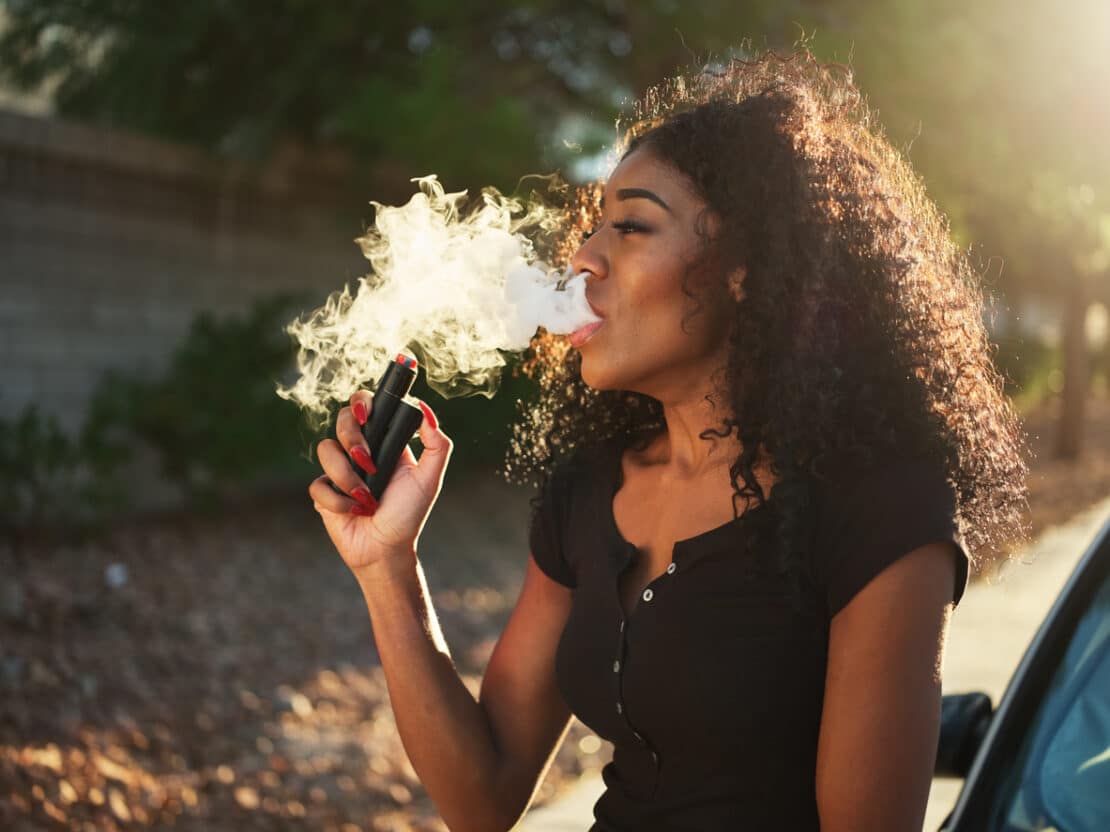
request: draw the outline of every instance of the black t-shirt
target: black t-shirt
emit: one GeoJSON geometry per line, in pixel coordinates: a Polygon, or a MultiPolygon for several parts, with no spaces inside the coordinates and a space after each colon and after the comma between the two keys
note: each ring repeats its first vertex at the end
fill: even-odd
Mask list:
{"type": "Polygon", "coordinates": [[[826,673],[828,620],[887,565],[926,543],[951,541],[957,563],[953,600],[958,603],[968,581],[968,556],[954,519],[955,497],[940,468],[927,461],[907,460],[870,469],[817,492],[813,539],[814,589],[802,613],[789,603],[790,585],[769,571],[754,579],[739,558],[747,515],[771,505],[751,509],[738,519],[676,543],[668,569],[645,588],[626,620],[619,600],[617,575],[634,560],[636,548],[623,539],[612,513],[612,499],[622,483],[621,459],[624,441],[607,440],[554,471],[529,533],[533,558],[549,577],[574,589],[572,607],[556,653],[556,682],[570,710],[597,735],[614,744],[613,760],[601,770],[606,789],[594,807],[593,832],[766,829],[820,830],[815,794],[816,755],[826,673]]]}

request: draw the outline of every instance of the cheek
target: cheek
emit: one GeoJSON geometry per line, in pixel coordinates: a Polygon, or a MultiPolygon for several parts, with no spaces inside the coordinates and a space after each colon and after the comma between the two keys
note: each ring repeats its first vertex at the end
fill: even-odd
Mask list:
{"type": "Polygon", "coordinates": [[[645,315],[662,318],[669,317],[679,319],[691,301],[683,289],[687,265],[672,255],[663,255],[644,264],[635,288],[635,301],[645,315]]]}
{"type": "Polygon", "coordinates": [[[636,316],[637,328],[645,333],[669,342],[690,337],[704,324],[702,315],[698,311],[699,302],[689,296],[683,289],[682,272],[677,269],[659,274],[645,288],[639,299],[640,314],[636,316]]]}

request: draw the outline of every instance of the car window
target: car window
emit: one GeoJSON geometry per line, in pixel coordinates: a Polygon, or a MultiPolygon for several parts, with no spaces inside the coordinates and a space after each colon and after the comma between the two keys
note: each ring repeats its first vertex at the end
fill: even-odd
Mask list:
{"type": "Polygon", "coordinates": [[[989,828],[998,832],[1104,832],[1110,828],[1110,577],[1106,578],[1093,599],[1092,604],[1080,620],[1069,645],[996,798],[989,828]]]}

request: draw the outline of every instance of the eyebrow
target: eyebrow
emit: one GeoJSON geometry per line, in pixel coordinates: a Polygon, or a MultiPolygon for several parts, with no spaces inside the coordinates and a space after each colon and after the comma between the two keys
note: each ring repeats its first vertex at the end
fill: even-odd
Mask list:
{"type": "MultiPolygon", "coordinates": [[[[618,190],[616,194],[618,200],[625,200],[637,198],[647,199],[657,204],[669,212],[673,213],[672,209],[656,194],[649,190],[641,188],[624,188],[618,190]]],[[[604,205],[604,197],[602,197],[599,204],[603,209],[604,205]]]]}

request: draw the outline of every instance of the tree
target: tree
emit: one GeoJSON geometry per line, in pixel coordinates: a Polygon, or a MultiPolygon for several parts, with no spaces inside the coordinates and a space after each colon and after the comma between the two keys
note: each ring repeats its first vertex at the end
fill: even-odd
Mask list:
{"type": "Polygon", "coordinates": [[[590,153],[612,140],[612,121],[621,99],[664,77],[690,58],[683,36],[707,50],[728,48],[744,22],[756,21],[774,5],[764,0],[740,15],[726,2],[699,2],[694,13],[676,3],[558,2],[515,3],[504,0],[464,3],[441,0],[389,4],[357,0],[339,5],[290,0],[172,3],[142,0],[7,0],[8,27],[0,38],[0,75],[23,89],[51,78],[56,82],[55,103],[59,115],[124,127],[246,158],[263,159],[284,141],[345,148],[373,178],[375,199],[410,195],[410,177],[435,172],[453,188],[491,184],[511,189],[522,174],[567,163],[571,151],[552,135],[566,114],[579,113],[580,133],[572,144],[590,153]]]}
{"type": "Polygon", "coordinates": [[[1045,0],[984,0],[971,4],[950,0],[922,4],[913,0],[850,0],[823,14],[831,29],[821,44],[826,53],[853,54],[855,70],[894,139],[902,144],[950,219],[955,236],[966,244],[976,241],[979,255],[1003,263],[997,287],[1011,297],[1026,293],[1064,309],[1064,388],[1056,453],[1067,458],[1079,454],[1087,381],[1084,321],[1092,300],[1110,301],[1107,228],[1110,218],[1110,98],[1104,92],[1110,85],[1110,6],[1095,0],[1075,0],[1067,6],[1045,0]]]}

